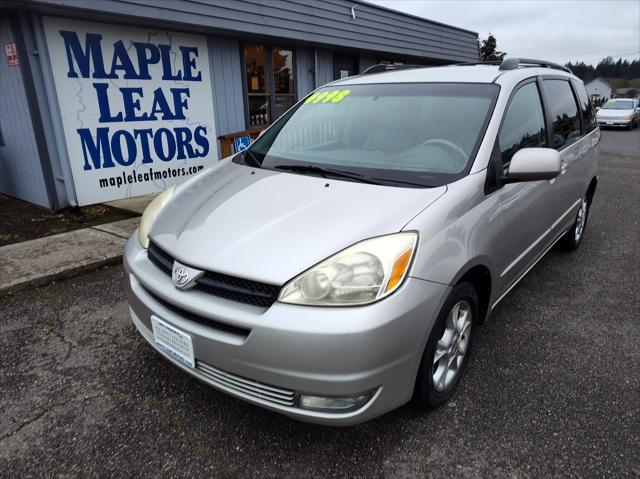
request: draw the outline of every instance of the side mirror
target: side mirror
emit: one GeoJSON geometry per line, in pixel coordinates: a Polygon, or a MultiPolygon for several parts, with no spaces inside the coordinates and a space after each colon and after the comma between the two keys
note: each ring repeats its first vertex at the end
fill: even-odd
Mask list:
{"type": "Polygon", "coordinates": [[[560,154],[556,150],[549,148],[523,148],[515,153],[511,160],[507,174],[503,178],[503,183],[509,183],[531,181],[549,180],[558,176],[561,171],[561,165],[560,154]]]}

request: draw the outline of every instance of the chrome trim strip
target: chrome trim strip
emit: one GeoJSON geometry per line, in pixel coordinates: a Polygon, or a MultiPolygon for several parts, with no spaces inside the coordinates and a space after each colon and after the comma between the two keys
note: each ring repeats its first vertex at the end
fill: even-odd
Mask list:
{"type": "Polygon", "coordinates": [[[495,307],[526,275],[546,254],[564,235],[567,231],[563,231],[551,244],[515,281],[493,304],[491,308],[492,311],[495,307]]]}
{"type": "Polygon", "coordinates": [[[573,209],[578,205],[582,203],[582,199],[578,199],[563,215],[554,222],[549,230],[550,231],[554,229],[571,211],[573,209]]]}
{"type": "Polygon", "coordinates": [[[544,231],[542,235],[538,238],[522,253],[510,264],[507,267],[500,275],[500,278],[504,277],[512,268],[516,265],[551,232],[554,230],[557,225],[561,223],[564,218],[579,204],[581,203],[582,199],[578,199],[575,203],[559,217],[551,226],[551,227],[544,231]]]}

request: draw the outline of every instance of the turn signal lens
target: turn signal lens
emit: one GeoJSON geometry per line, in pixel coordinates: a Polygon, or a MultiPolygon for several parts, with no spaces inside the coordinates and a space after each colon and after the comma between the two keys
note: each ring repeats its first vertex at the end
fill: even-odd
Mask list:
{"type": "Polygon", "coordinates": [[[404,277],[410,263],[410,261],[413,255],[413,247],[409,248],[396,259],[393,266],[390,278],[385,291],[389,292],[390,291],[394,290],[397,285],[401,282],[404,277]]]}

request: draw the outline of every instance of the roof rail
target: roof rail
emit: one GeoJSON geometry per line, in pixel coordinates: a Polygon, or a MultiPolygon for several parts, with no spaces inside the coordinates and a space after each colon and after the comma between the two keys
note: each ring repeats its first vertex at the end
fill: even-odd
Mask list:
{"type": "Polygon", "coordinates": [[[447,66],[464,66],[485,65],[500,65],[502,61],[491,61],[488,60],[484,61],[464,62],[460,62],[449,65],[447,66]]]}
{"type": "Polygon", "coordinates": [[[365,75],[375,73],[379,73],[388,71],[399,70],[421,68],[425,68],[429,66],[425,65],[400,64],[376,64],[364,70],[360,75],[365,75]]]}
{"type": "Polygon", "coordinates": [[[559,64],[542,60],[531,59],[510,57],[511,58],[505,58],[501,63],[498,70],[513,70],[522,67],[534,66],[546,68],[555,69],[561,70],[572,74],[573,73],[569,68],[559,64]]]}

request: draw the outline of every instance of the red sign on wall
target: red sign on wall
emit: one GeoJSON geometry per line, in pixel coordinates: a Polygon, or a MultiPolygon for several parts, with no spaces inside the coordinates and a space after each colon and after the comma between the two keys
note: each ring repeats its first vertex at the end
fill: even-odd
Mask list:
{"type": "Polygon", "coordinates": [[[9,66],[19,66],[19,61],[16,48],[15,43],[8,43],[6,44],[5,45],[5,51],[6,53],[9,66]]]}

